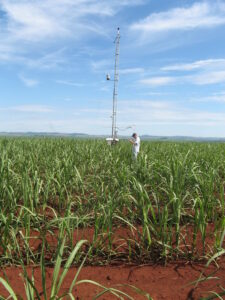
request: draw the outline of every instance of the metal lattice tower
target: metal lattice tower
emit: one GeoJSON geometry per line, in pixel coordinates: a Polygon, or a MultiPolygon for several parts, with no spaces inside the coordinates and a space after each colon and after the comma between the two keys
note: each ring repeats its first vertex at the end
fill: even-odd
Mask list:
{"type": "Polygon", "coordinates": [[[114,76],[114,81],[113,100],[113,105],[112,122],[112,138],[114,141],[117,137],[117,104],[118,90],[119,72],[118,74],[119,59],[119,55],[120,37],[120,28],[118,28],[117,33],[117,35],[115,41],[116,46],[115,49],[115,57],[114,76]]]}

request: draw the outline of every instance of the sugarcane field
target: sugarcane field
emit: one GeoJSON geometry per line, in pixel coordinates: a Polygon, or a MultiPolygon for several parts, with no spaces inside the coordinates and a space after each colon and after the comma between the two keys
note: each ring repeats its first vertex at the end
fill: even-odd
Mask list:
{"type": "Polygon", "coordinates": [[[34,298],[57,299],[63,296],[78,299],[92,299],[88,291],[90,287],[97,295],[105,294],[103,299],[113,299],[120,296],[126,299],[154,299],[155,295],[163,299],[170,297],[174,299],[182,292],[184,299],[190,294],[194,297],[204,296],[213,288],[217,294],[223,292],[224,276],[224,221],[224,177],[225,171],[224,144],[202,143],[142,142],[142,153],[135,164],[129,154],[129,146],[125,140],[112,149],[104,141],[94,140],[79,140],[58,138],[0,138],[1,189],[1,228],[0,245],[1,279],[5,287],[1,292],[1,297],[6,297],[10,294],[13,299],[25,299],[26,295],[34,298]],[[168,295],[168,279],[173,288],[168,295]],[[165,282],[165,287],[159,287],[158,280],[165,282]]]}
{"type": "Polygon", "coordinates": [[[225,40],[225,0],[40,0],[0,0],[0,300],[204,300],[225,299],[225,40]]]}

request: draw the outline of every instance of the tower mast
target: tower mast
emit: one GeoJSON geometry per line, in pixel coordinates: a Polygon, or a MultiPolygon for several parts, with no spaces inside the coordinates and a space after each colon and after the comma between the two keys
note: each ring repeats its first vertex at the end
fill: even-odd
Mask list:
{"type": "Polygon", "coordinates": [[[118,28],[117,31],[117,35],[115,41],[116,46],[115,49],[115,57],[114,76],[114,80],[113,99],[113,105],[112,122],[112,140],[115,141],[116,141],[117,137],[117,104],[118,90],[119,72],[118,74],[119,56],[120,37],[120,28],[118,28]]]}

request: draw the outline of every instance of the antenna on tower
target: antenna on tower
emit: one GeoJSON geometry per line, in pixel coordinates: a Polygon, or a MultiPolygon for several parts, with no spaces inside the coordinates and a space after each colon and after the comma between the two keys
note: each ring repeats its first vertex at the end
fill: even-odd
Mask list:
{"type": "MultiPolygon", "coordinates": [[[[116,144],[119,140],[117,136],[117,109],[118,89],[119,73],[118,71],[119,61],[119,57],[120,37],[120,29],[118,26],[117,31],[117,35],[114,42],[116,46],[115,47],[115,56],[114,75],[114,79],[113,98],[112,117],[112,131],[111,138],[107,138],[106,141],[107,139],[108,144],[113,145],[111,144],[116,144]]],[[[110,80],[110,76],[108,73],[105,79],[110,80]]]]}

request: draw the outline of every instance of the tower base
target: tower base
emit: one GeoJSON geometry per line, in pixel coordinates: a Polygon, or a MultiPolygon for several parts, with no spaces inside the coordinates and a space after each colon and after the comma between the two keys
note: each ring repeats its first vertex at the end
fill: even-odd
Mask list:
{"type": "Polygon", "coordinates": [[[107,144],[110,145],[114,145],[118,143],[119,141],[119,139],[117,138],[106,138],[107,144]]]}

